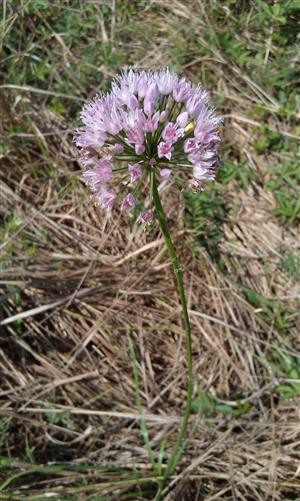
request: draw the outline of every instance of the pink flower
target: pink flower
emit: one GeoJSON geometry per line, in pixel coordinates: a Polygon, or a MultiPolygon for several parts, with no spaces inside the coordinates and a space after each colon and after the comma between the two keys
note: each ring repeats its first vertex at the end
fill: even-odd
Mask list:
{"type": "Polygon", "coordinates": [[[122,118],[120,113],[113,108],[104,114],[103,126],[107,132],[114,135],[119,133],[122,128],[122,118]]]}
{"type": "Polygon", "coordinates": [[[146,73],[144,72],[142,72],[139,78],[137,87],[139,100],[145,97],[149,84],[149,79],[146,73]]]}
{"type": "Polygon", "coordinates": [[[197,94],[196,93],[192,94],[190,98],[188,100],[186,105],[188,113],[194,118],[198,118],[200,114],[204,112],[207,108],[207,96],[206,92],[202,91],[201,93],[197,94]]]}
{"type": "Polygon", "coordinates": [[[213,180],[215,177],[215,173],[206,166],[202,164],[198,164],[194,166],[193,174],[195,179],[200,180],[213,180]]]}
{"type": "Polygon", "coordinates": [[[168,168],[164,168],[160,170],[160,175],[165,178],[169,178],[171,176],[172,170],[168,168]]]}
{"type": "Polygon", "coordinates": [[[104,182],[105,183],[110,181],[112,176],[112,171],[113,165],[108,161],[104,160],[100,160],[97,164],[97,169],[98,169],[100,174],[102,177],[102,182],[104,182]]]}
{"type": "Polygon", "coordinates": [[[112,192],[106,189],[105,189],[98,194],[98,195],[100,206],[103,208],[108,209],[112,207],[115,201],[116,197],[116,195],[112,192]]]}
{"type": "MultiPolygon", "coordinates": [[[[136,182],[143,176],[143,187],[150,181],[149,173],[167,179],[174,173],[174,181],[181,179],[188,188],[193,190],[202,188],[203,180],[213,180],[219,164],[218,151],[220,139],[218,129],[221,122],[208,103],[206,93],[203,89],[180,77],[167,68],[156,72],[146,71],[139,72],[131,69],[122,73],[113,80],[111,91],[94,99],[83,107],[81,114],[83,125],[76,133],[75,142],[79,150],[80,160],[83,170],[83,178],[99,201],[101,206],[110,209],[118,198],[122,209],[133,207],[136,203],[134,196],[127,191],[128,184],[136,182]],[[189,175],[191,180],[188,184],[185,177],[189,175]]],[[[140,221],[149,222],[153,216],[153,211],[147,210],[140,217],[140,221]]]]}
{"type": "Polygon", "coordinates": [[[134,208],[136,205],[136,200],[134,196],[130,193],[123,199],[123,200],[121,204],[121,210],[123,210],[129,208],[134,208]]]}
{"type": "Polygon", "coordinates": [[[102,182],[102,177],[98,169],[89,169],[85,171],[84,171],[82,175],[82,176],[88,185],[90,185],[93,190],[94,190],[96,186],[102,182]]]}
{"type": "Polygon", "coordinates": [[[145,151],[145,146],[142,144],[136,144],[135,147],[135,153],[138,155],[142,155],[145,151]]]}
{"type": "Polygon", "coordinates": [[[144,107],[144,111],[147,116],[152,116],[155,110],[155,101],[151,101],[150,99],[146,101],[145,102],[144,107]]]}
{"type": "Polygon", "coordinates": [[[124,151],[124,147],[120,144],[116,143],[113,147],[113,151],[112,149],[113,154],[118,155],[122,154],[124,151]]]}
{"type": "Polygon", "coordinates": [[[156,82],[158,87],[159,92],[163,95],[167,95],[171,93],[178,80],[178,78],[176,74],[172,73],[167,69],[163,70],[161,70],[156,78],[156,82]]]}
{"type": "Polygon", "coordinates": [[[110,181],[112,176],[112,165],[109,161],[101,160],[97,162],[95,168],[87,170],[82,174],[86,181],[91,187],[93,190],[100,183],[106,183],[110,181]]]}
{"type": "Polygon", "coordinates": [[[174,150],[174,148],[171,143],[164,142],[160,142],[157,149],[158,153],[158,157],[160,158],[165,157],[169,160],[171,159],[172,153],[174,150]]]}
{"type": "Polygon", "coordinates": [[[205,121],[199,120],[196,125],[194,132],[194,134],[198,141],[202,143],[219,142],[220,140],[219,136],[216,132],[216,129],[214,125],[209,120],[205,121]]]}
{"type": "Polygon", "coordinates": [[[189,117],[188,112],[184,111],[185,112],[180,113],[177,118],[176,120],[176,124],[180,127],[182,128],[186,127],[187,123],[188,123],[189,117]]]}
{"type": "Polygon", "coordinates": [[[179,82],[174,85],[173,90],[173,97],[176,102],[186,102],[192,94],[192,88],[191,84],[185,81],[185,79],[181,79],[179,82]]]}
{"type": "Polygon", "coordinates": [[[175,143],[184,133],[184,129],[180,128],[177,127],[174,123],[170,122],[168,122],[165,127],[162,133],[162,137],[166,142],[171,143],[175,143]]]}
{"type": "Polygon", "coordinates": [[[139,102],[135,95],[130,95],[128,99],[128,100],[127,104],[128,108],[133,110],[138,108],[139,106],[139,102]]]}
{"type": "Polygon", "coordinates": [[[97,131],[93,129],[87,128],[86,130],[78,134],[75,141],[77,147],[84,148],[92,147],[93,148],[100,148],[104,145],[106,138],[106,137],[105,133],[97,131]]]}
{"type": "Polygon", "coordinates": [[[144,140],[144,134],[143,130],[142,130],[137,127],[136,127],[128,131],[127,132],[127,138],[129,143],[139,144],[143,144],[144,140]]]}
{"type": "Polygon", "coordinates": [[[143,129],[144,124],[146,119],[145,115],[141,109],[137,109],[133,110],[129,110],[126,114],[123,109],[123,115],[122,119],[123,123],[123,126],[125,130],[136,129],[143,129]]]}
{"type": "Polygon", "coordinates": [[[154,82],[149,85],[149,86],[146,92],[146,94],[144,100],[144,109],[145,113],[149,116],[153,114],[155,106],[156,101],[159,95],[159,91],[156,83],[154,82]]]}
{"type": "Polygon", "coordinates": [[[184,143],[184,150],[187,154],[196,152],[199,148],[199,144],[195,138],[188,138],[184,143]]]}
{"type": "Polygon", "coordinates": [[[154,217],[154,211],[152,210],[145,210],[139,215],[138,220],[138,221],[148,225],[149,224],[153,221],[154,217]]]}
{"type": "Polygon", "coordinates": [[[131,179],[130,179],[132,183],[138,180],[142,175],[142,167],[137,163],[133,164],[128,164],[128,170],[131,175],[131,179]]]}
{"type": "Polygon", "coordinates": [[[144,131],[147,132],[153,132],[157,129],[159,122],[160,114],[161,113],[157,112],[150,118],[147,118],[144,124],[144,131]]]}
{"type": "Polygon", "coordinates": [[[139,107],[139,102],[135,94],[137,93],[138,79],[136,74],[131,69],[127,74],[123,73],[122,77],[118,79],[118,85],[115,81],[112,85],[112,92],[119,105],[126,105],[130,109],[134,109],[139,107]]]}
{"type": "Polygon", "coordinates": [[[131,94],[136,94],[137,92],[139,78],[139,74],[130,68],[129,70],[121,73],[112,84],[112,88],[115,95],[118,95],[121,87],[122,90],[122,87],[127,87],[131,94]]]}

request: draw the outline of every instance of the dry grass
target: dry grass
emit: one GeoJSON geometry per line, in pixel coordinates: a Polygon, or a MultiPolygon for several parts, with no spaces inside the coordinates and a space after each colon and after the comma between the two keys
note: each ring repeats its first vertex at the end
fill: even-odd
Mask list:
{"type": "MultiPolygon", "coordinates": [[[[3,223],[1,250],[3,258],[0,287],[4,314],[0,334],[2,482],[1,499],[45,499],[52,492],[55,499],[121,499],[131,492],[131,499],[152,499],[153,477],[140,431],[127,334],[131,336],[137,351],[143,405],[152,443],[157,455],[163,439],[167,437],[166,458],[174,442],[185,400],[185,377],[184,336],[175,284],[165,246],[157,228],[145,232],[115,210],[111,219],[92,204],[78,176],[79,172],[72,140],[74,113],[64,118],[48,108],[48,96],[22,90],[13,95],[5,82],[0,102],[3,118],[2,133],[10,138],[8,149],[1,158],[1,216],[3,223]]],[[[212,92],[224,113],[223,141],[236,165],[245,157],[257,176],[244,191],[235,180],[226,184],[225,198],[230,212],[222,223],[223,237],[218,247],[223,264],[222,268],[202,246],[195,249],[198,234],[184,225],[185,203],[175,189],[163,199],[184,270],[192,324],[195,410],[190,425],[191,435],[182,459],[164,500],[266,500],[299,499],[300,488],[299,471],[299,394],[285,401],[277,386],[296,382],[299,375],[284,373],[282,361],[299,359],[299,325],[296,311],[300,285],[281,268],[283,248],[295,252],[299,247],[299,229],[295,224],[283,225],[271,212],[277,203],[267,183],[276,153],[262,156],[252,146],[258,133],[248,113],[254,103],[269,111],[266,124],[289,138],[297,135],[290,121],[280,118],[276,99],[252,80],[216,46],[203,57],[187,50],[186,61],[177,64],[192,81],[212,71],[212,92]],[[226,412],[204,408],[200,395],[209,395],[215,406],[226,403],[226,412]]],[[[145,26],[155,25],[154,37],[146,44],[142,32],[129,40],[128,59],[144,67],[174,63],[175,55],[167,49],[188,35],[188,23],[199,43],[207,44],[203,27],[212,22],[205,2],[155,2],[164,9],[142,8],[145,26]]],[[[103,44],[110,36],[127,43],[120,33],[117,9],[100,23],[103,44]]],[[[62,65],[78,57],[58,38],[65,60],[62,65]]],[[[101,66],[104,85],[114,71],[106,64],[101,66]]],[[[244,28],[250,44],[257,43],[253,35],[244,28]]]]}

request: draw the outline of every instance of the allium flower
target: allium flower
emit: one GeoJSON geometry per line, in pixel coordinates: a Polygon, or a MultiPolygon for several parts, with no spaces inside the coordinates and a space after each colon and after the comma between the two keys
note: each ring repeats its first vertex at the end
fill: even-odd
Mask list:
{"type": "Polygon", "coordinates": [[[172,170],[167,168],[162,169],[160,171],[160,175],[165,178],[169,178],[172,172],[172,170]]]}
{"type": "Polygon", "coordinates": [[[99,191],[98,195],[99,201],[101,207],[107,209],[112,207],[115,201],[116,195],[110,191],[104,186],[99,190],[99,191]]]}
{"type": "Polygon", "coordinates": [[[178,128],[178,126],[172,122],[168,122],[164,128],[162,132],[162,138],[167,142],[172,143],[176,143],[180,137],[184,135],[184,129],[182,128],[178,128]]]}
{"type": "MultiPolygon", "coordinates": [[[[81,116],[84,126],[77,131],[75,142],[80,151],[80,158],[83,168],[83,178],[92,190],[101,207],[110,209],[116,202],[120,203],[122,209],[130,209],[136,206],[136,201],[141,186],[151,174],[158,174],[161,178],[173,180],[193,191],[201,190],[205,181],[214,179],[219,162],[218,155],[219,136],[218,131],[220,120],[208,104],[206,92],[198,86],[194,86],[184,78],[179,77],[168,69],[164,69],[157,72],[138,72],[131,70],[124,72],[113,81],[111,92],[97,97],[83,108],[81,116]]],[[[153,212],[150,207],[139,216],[140,221],[148,223],[152,220],[153,212]]]]}
{"type": "Polygon", "coordinates": [[[128,164],[128,171],[130,172],[131,176],[130,180],[131,180],[132,183],[138,180],[142,175],[142,168],[139,164],[135,163],[136,164],[128,164]]]}
{"type": "Polygon", "coordinates": [[[132,193],[129,193],[123,200],[121,204],[121,208],[122,210],[128,208],[134,208],[136,204],[136,200],[132,193]]]}
{"type": "Polygon", "coordinates": [[[155,499],[161,499],[161,493],[167,481],[175,471],[179,460],[192,406],[193,387],[192,382],[192,342],[188,308],[185,293],[183,274],[169,230],[166,217],[159,193],[158,179],[164,183],[175,182],[191,191],[201,191],[206,181],[213,180],[219,163],[218,152],[219,141],[218,128],[220,121],[208,104],[206,91],[166,69],[155,72],[136,72],[132,70],[123,73],[113,81],[111,92],[98,97],[84,107],[81,113],[81,118],[84,126],[77,131],[75,142],[80,151],[80,159],[84,170],[83,178],[90,187],[95,197],[102,208],[110,210],[115,203],[119,203],[121,210],[136,209],[142,205],[139,194],[144,192],[140,189],[148,180],[151,204],[145,204],[136,220],[146,225],[151,224],[155,215],[160,226],[172,264],[178,287],[186,335],[186,346],[188,375],[187,401],[183,419],[161,483],[155,499]]]}
{"type": "Polygon", "coordinates": [[[138,222],[139,221],[143,223],[148,225],[149,223],[150,225],[154,218],[154,211],[152,210],[146,210],[142,212],[141,213],[138,218],[138,222]]]}
{"type": "Polygon", "coordinates": [[[161,158],[165,157],[166,158],[169,160],[171,160],[172,152],[174,151],[174,147],[173,147],[171,142],[162,142],[158,144],[157,151],[158,157],[161,158]]]}

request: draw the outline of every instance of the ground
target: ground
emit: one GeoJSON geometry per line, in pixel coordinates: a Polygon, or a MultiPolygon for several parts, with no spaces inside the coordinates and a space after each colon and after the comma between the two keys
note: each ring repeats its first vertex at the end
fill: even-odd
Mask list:
{"type": "Polygon", "coordinates": [[[0,499],[9,500],[138,500],[153,499],[159,475],[163,473],[184,409],[186,381],[184,338],[179,302],[168,254],[156,223],[146,230],[116,210],[111,217],[94,205],[82,180],[73,137],[82,104],[102,90],[108,90],[111,78],[125,66],[156,69],[165,65],[206,87],[217,112],[223,116],[221,166],[217,179],[200,194],[183,194],[173,188],[161,195],[185,276],[192,327],[194,375],[193,413],[182,459],[164,494],[164,500],[204,500],[273,501],[300,499],[300,362],[299,317],[300,274],[299,235],[300,205],[297,193],[300,177],[299,2],[158,0],[85,2],[77,1],[24,0],[3,2],[1,15],[0,154],[0,233],[1,237],[0,308],[2,322],[0,333],[0,466],[0,499]],[[140,427],[140,410],[135,398],[138,390],[154,453],[160,464],[160,471],[152,472],[140,427]],[[133,377],[133,367],[138,368],[138,386],[133,377]],[[136,354],[130,354],[130,339],[136,354]]]}

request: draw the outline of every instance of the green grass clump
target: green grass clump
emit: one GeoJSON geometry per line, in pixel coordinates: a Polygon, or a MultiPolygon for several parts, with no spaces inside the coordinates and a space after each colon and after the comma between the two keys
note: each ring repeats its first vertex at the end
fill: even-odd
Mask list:
{"type": "Polygon", "coordinates": [[[300,220],[300,202],[299,197],[300,175],[300,157],[296,154],[292,160],[285,160],[279,164],[275,164],[272,169],[271,179],[267,184],[268,188],[273,192],[277,203],[277,208],[273,210],[273,214],[284,224],[297,224],[300,220]]]}

